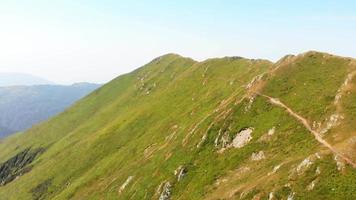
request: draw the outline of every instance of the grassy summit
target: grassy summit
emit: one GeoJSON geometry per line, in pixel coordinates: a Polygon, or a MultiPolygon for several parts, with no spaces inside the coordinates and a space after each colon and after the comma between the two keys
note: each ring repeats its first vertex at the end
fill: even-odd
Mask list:
{"type": "Polygon", "coordinates": [[[355,60],[316,52],[310,52],[296,56],[288,56],[275,63],[264,60],[257,60],[234,57],[217,58],[199,62],[173,54],[168,54],[155,59],[146,65],[128,74],[120,76],[85,98],[63,113],[46,122],[34,127],[25,133],[12,136],[0,142],[0,170],[8,163],[17,172],[5,171],[4,178],[16,174],[16,178],[0,187],[0,199],[190,199],[287,199],[356,199],[356,170],[351,165],[355,161],[356,79],[353,74],[356,70],[355,60]],[[281,102],[303,119],[330,147],[321,144],[300,120],[266,97],[271,97],[281,102]],[[26,159],[22,154],[25,150],[29,152],[38,152],[35,158],[21,167],[19,176],[19,167],[11,163],[14,157],[26,159]]]}

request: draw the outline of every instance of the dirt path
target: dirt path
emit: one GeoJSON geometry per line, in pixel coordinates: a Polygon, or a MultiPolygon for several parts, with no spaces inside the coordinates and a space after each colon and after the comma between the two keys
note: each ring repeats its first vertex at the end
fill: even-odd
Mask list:
{"type": "Polygon", "coordinates": [[[283,103],[278,99],[262,94],[258,93],[255,93],[268,99],[271,103],[275,105],[283,108],[292,116],[302,123],[314,136],[317,141],[321,144],[326,147],[336,155],[343,159],[346,162],[355,168],[356,168],[356,163],[355,163],[349,158],[343,154],[337,151],[335,148],[322,138],[318,132],[312,129],[310,125],[307,120],[295,112],[289,107],[283,103]]]}

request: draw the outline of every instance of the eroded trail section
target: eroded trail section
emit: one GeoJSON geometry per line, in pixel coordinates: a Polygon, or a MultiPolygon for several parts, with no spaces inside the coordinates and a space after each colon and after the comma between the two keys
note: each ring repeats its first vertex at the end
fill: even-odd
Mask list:
{"type": "Polygon", "coordinates": [[[285,109],[288,113],[302,123],[314,136],[317,141],[321,144],[326,147],[336,155],[343,159],[343,160],[355,168],[356,168],[356,163],[355,163],[349,158],[343,154],[339,152],[331,145],[325,140],[324,140],[318,132],[312,129],[310,125],[306,119],[295,112],[289,107],[283,103],[278,99],[260,93],[256,93],[257,95],[262,96],[268,99],[272,104],[280,107],[285,109]]]}

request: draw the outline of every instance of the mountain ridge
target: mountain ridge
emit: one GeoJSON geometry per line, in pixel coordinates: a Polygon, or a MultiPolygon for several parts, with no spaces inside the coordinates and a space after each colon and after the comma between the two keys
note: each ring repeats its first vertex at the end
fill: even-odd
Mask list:
{"type": "Polygon", "coordinates": [[[42,85],[46,84],[53,85],[54,83],[43,78],[29,74],[23,73],[19,73],[11,72],[13,73],[8,73],[2,72],[4,73],[0,73],[0,87],[12,86],[19,85],[29,86],[32,85],[42,85]]]}
{"type": "MultiPolygon", "coordinates": [[[[11,165],[11,158],[17,155],[36,156],[34,160],[25,166],[31,166],[31,170],[18,178],[0,187],[0,195],[10,199],[222,199],[339,199],[356,198],[355,169],[342,158],[317,141],[310,129],[351,160],[356,160],[354,148],[355,119],[356,81],[352,74],[356,69],[355,60],[316,52],[308,52],[294,56],[288,56],[275,63],[263,60],[220,58],[200,62],[170,54],[153,60],[146,65],[132,72],[118,77],[76,103],[72,107],[48,121],[36,126],[24,133],[11,136],[0,143],[0,161],[18,171],[23,171],[22,166],[11,165]],[[281,102],[308,122],[311,128],[305,126],[283,107],[276,106],[275,102],[281,102]]],[[[6,177],[18,176],[5,171],[6,177]]]]}

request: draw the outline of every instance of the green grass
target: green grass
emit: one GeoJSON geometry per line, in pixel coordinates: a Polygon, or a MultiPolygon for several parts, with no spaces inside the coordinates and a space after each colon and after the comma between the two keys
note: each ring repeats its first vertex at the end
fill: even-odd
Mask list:
{"type": "MultiPolygon", "coordinates": [[[[276,66],[267,61],[225,57],[198,62],[172,54],[167,54],[128,74],[119,77],[94,92],[61,114],[25,132],[10,137],[0,143],[0,160],[5,161],[17,153],[28,147],[36,148],[43,147],[47,150],[34,161],[32,170],[18,179],[0,188],[0,197],[7,199],[31,199],[35,197],[42,199],[158,199],[157,188],[162,183],[169,180],[172,185],[172,199],[208,199],[222,188],[213,185],[219,179],[228,177],[237,169],[246,165],[254,171],[230,180],[226,192],[238,187],[244,188],[235,193],[238,197],[246,187],[251,189],[244,198],[249,199],[256,195],[266,196],[270,191],[276,191],[276,196],[285,197],[290,193],[282,186],[289,182],[288,176],[292,168],[306,157],[322,149],[309,132],[296,120],[282,109],[274,106],[261,97],[257,97],[248,111],[244,110],[248,103],[248,99],[244,99],[241,103],[235,105],[246,93],[245,86],[256,76],[267,72],[276,66]],[[220,129],[228,131],[231,139],[244,127],[254,127],[252,142],[240,149],[228,149],[222,153],[218,153],[214,141],[220,129]],[[187,170],[187,174],[179,183],[173,173],[182,164],[187,170]],[[261,151],[265,152],[267,159],[256,162],[250,160],[251,153],[261,151]],[[260,140],[273,126],[277,132],[267,141],[260,140]],[[121,194],[117,191],[130,175],[134,177],[121,194]],[[213,112],[225,99],[233,99],[225,107],[217,112],[213,112]],[[266,176],[277,165],[283,163],[282,167],[273,176],[266,176]],[[217,118],[220,114],[228,109],[232,109],[225,119],[217,118]],[[197,146],[205,133],[207,138],[198,149],[197,146]],[[186,136],[202,120],[192,135],[186,136]]],[[[331,106],[334,94],[345,78],[348,64],[343,58],[333,57],[325,59],[322,54],[313,53],[299,58],[294,62],[279,69],[273,77],[267,76],[262,92],[278,98],[306,117],[317,120],[336,109],[331,106]]],[[[298,198],[317,197],[321,190],[331,189],[338,180],[343,184],[338,192],[323,194],[326,199],[330,197],[343,198],[349,193],[341,194],[345,189],[354,190],[355,184],[347,187],[347,183],[353,183],[352,177],[355,170],[348,168],[347,175],[331,170],[335,165],[331,159],[320,160],[320,166],[326,166],[319,178],[327,183],[316,187],[312,194],[303,193],[302,186],[309,182],[312,176],[300,177],[292,187],[298,198]],[[336,174],[333,180],[329,174],[336,174]]],[[[351,107],[352,100],[348,99],[344,103],[351,107]]]]}

